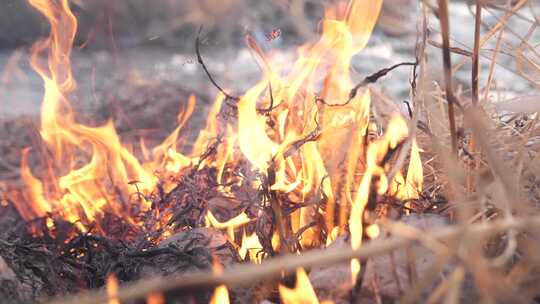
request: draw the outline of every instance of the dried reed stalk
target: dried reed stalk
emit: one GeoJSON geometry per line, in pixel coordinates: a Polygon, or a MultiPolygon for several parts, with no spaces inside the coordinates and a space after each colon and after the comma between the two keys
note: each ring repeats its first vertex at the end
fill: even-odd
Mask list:
{"type": "MultiPolygon", "coordinates": [[[[473,106],[478,106],[479,98],[479,71],[480,67],[479,64],[480,42],[480,34],[482,14],[482,6],[480,1],[477,1],[476,7],[475,18],[474,48],[473,50],[472,57],[471,85],[472,91],[472,102],[473,106]]],[[[476,139],[472,134],[469,146],[469,151],[473,156],[472,165],[469,169],[468,180],[468,187],[469,192],[473,192],[475,183],[474,178],[474,171],[478,168],[479,164],[479,158],[480,156],[477,150],[476,139]]]]}
{"type": "Polygon", "coordinates": [[[443,56],[444,74],[446,98],[448,105],[448,115],[451,140],[452,152],[457,155],[457,136],[455,116],[455,112],[454,108],[455,104],[459,104],[453,92],[452,75],[452,67],[450,53],[449,33],[450,33],[449,25],[448,4],[448,0],[439,0],[439,17],[441,29],[443,46],[442,50],[443,56]]]}

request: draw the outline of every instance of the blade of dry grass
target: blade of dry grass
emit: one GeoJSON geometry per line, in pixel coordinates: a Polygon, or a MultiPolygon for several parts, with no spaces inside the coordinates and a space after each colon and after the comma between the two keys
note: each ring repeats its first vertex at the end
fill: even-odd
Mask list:
{"type": "Polygon", "coordinates": [[[494,51],[490,63],[488,74],[488,78],[484,89],[484,93],[483,100],[487,100],[488,99],[488,95],[490,91],[493,79],[494,73],[495,68],[497,63],[499,52],[501,48],[501,44],[504,32],[504,28],[499,33],[494,51]]]}
{"type": "Polygon", "coordinates": [[[451,275],[449,279],[449,288],[445,298],[443,302],[445,304],[450,304],[459,303],[460,293],[460,288],[463,282],[465,275],[465,271],[463,267],[458,267],[451,275]]]}
{"type": "Polygon", "coordinates": [[[418,303],[423,291],[436,281],[445,265],[447,265],[450,260],[452,256],[450,253],[444,254],[446,255],[437,256],[437,260],[425,271],[424,271],[422,276],[415,285],[408,289],[403,295],[399,301],[399,303],[405,304],[409,304],[418,303]]]}

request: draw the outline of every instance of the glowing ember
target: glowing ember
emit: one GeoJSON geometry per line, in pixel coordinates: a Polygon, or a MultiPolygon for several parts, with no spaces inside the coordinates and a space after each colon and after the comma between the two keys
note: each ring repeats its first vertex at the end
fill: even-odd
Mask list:
{"type": "Polygon", "coordinates": [[[146,299],[146,304],[165,304],[165,298],[162,294],[158,293],[152,293],[148,295],[146,299]]]}

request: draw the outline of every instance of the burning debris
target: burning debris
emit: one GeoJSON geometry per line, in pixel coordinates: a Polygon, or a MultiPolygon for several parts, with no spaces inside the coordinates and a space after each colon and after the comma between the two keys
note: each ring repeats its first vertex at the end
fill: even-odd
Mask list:
{"type": "MultiPolygon", "coordinates": [[[[465,270],[457,261],[451,270],[444,268],[453,253],[445,252],[458,235],[443,219],[437,236],[421,236],[432,227],[413,228],[390,220],[441,209],[448,200],[440,197],[440,184],[425,186],[420,129],[440,152],[444,150],[441,137],[419,118],[418,91],[418,69],[425,60],[419,51],[415,62],[399,63],[374,73],[355,85],[350,74],[352,57],[365,48],[381,9],[382,0],[353,0],[347,5],[327,6],[319,40],[300,46],[297,60],[287,69],[273,65],[254,37],[247,35],[247,44],[261,68],[262,76],[258,83],[238,97],[228,92],[213,78],[200,53],[201,27],[195,45],[197,61],[218,92],[205,124],[192,144],[185,141],[185,125],[199,105],[194,94],[189,97],[178,115],[176,128],[159,144],[149,148],[141,136],[139,143],[122,141],[112,119],[99,126],[81,123],[71,105],[77,85],[71,71],[71,54],[78,23],[67,0],[30,0],[30,4],[49,20],[51,31],[49,37],[33,44],[30,64],[43,80],[45,89],[37,144],[22,151],[20,174],[23,187],[7,187],[1,192],[0,235],[0,280],[13,287],[0,289],[0,293],[18,301],[31,301],[105,287],[105,294],[80,301],[118,303],[125,300],[146,299],[147,303],[174,301],[197,303],[261,302],[302,303],[334,303],[389,299],[394,301],[413,289],[422,277],[444,272],[452,281],[464,282],[465,270]],[[407,102],[408,115],[402,115],[395,105],[380,113],[372,102],[372,84],[398,67],[412,66],[411,102],[407,102]],[[137,281],[132,289],[125,291],[118,284],[137,281]],[[418,260],[411,251],[421,248],[413,240],[424,245],[418,260]]],[[[517,230],[527,227],[510,220],[492,243],[516,247],[517,230]]],[[[453,107],[449,112],[452,148],[457,149],[456,121],[453,107]]],[[[463,110],[449,83],[446,89],[447,104],[463,110]]],[[[456,293],[460,286],[431,286],[440,282],[433,280],[426,290],[436,292],[443,288],[456,293]]],[[[478,195],[487,194],[481,186],[496,183],[495,179],[479,177],[478,195]]],[[[482,122],[471,122],[471,116],[463,114],[474,133],[485,129],[482,122]]],[[[471,235],[487,235],[491,230],[469,227],[471,235]]],[[[269,42],[283,34],[277,28],[265,36],[269,42]]],[[[461,168],[453,156],[447,160],[447,167],[461,168]]],[[[454,198],[463,197],[453,181],[454,198]]],[[[510,209],[499,208],[506,217],[512,218],[510,209]]],[[[478,139],[478,144],[487,152],[487,142],[478,139]]],[[[472,160],[481,157],[473,151],[468,154],[472,160]]],[[[505,188],[508,194],[516,195],[517,189],[505,188]]],[[[478,218],[494,215],[483,211],[478,218]]],[[[425,47],[426,36],[417,48],[425,47]]],[[[443,48],[449,49],[446,35],[443,48]]],[[[488,163],[496,158],[488,153],[488,163]]],[[[534,218],[526,223],[539,224],[534,218]]]]}

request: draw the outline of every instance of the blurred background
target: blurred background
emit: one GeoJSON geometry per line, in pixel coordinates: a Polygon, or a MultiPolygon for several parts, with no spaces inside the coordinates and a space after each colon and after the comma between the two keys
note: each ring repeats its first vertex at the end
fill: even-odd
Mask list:
{"type": "MultiPolygon", "coordinates": [[[[159,81],[163,86],[173,82],[178,89],[185,89],[201,95],[203,99],[213,97],[214,92],[197,65],[194,50],[195,37],[199,27],[204,25],[202,51],[210,69],[227,87],[237,90],[249,87],[256,81],[260,72],[245,46],[245,33],[253,35],[267,52],[273,52],[277,62],[293,62],[297,46],[316,39],[325,6],[331,2],[341,2],[345,5],[348,1],[284,0],[265,1],[249,0],[156,0],[150,2],[146,0],[113,1],[105,0],[72,0],[70,3],[79,23],[74,52],[73,69],[80,86],[81,98],[86,99],[85,106],[94,107],[97,100],[108,99],[108,87],[112,85],[117,94],[119,86],[117,82],[128,79],[132,82],[159,81]]],[[[0,66],[4,72],[0,87],[1,115],[14,114],[30,114],[39,109],[41,80],[28,68],[28,48],[38,39],[47,35],[49,31],[47,21],[30,6],[27,0],[5,0],[0,2],[0,66]]],[[[411,0],[386,0],[384,12],[373,39],[373,45],[381,45],[387,35],[395,38],[397,48],[392,46],[382,53],[378,51],[373,53],[381,54],[380,58],[370,62],[371,66],[365,69],[358,66],[358,71],[372,72],[383,67],[388,59],[401,60],[389,54],[395,49],[410,60],[413,55],[416,21],[416,4],[411,0]]]]}
{"type": "MultiPolygon", "coordinates": [[[[246,47],[245,34],[250,33],[271,57],[272,64],[286,66],[294,62],[297,46],[317,38],[325,5],[341,1],[345,6],[348,1],[338,0],[152,0],[71,0],[70,4],[79,22],[73,57],[73,71],[79,86],[78,94],[71,100],[80,120],[97,125],[112,116],[122,136],[130,136],[134,129],[155,130],[157,139],[174,128],[177,111],[192,93],[198,97],[198,103],[189,128],[196,129],[202,125],[207,111],[217,92],[197,63],[194,48],[195,38],[200,25],[204,26],[201,50],[209,69],[219,83],[237,95],[257,82],[260,76],[260,70],[246,47]]],[[[41,79],[31,70],[28,61],[28,51],[33,42],[49,33],[47,22],[24,0],[2,0],[0,4],[0,129],[0,152],[11,160],[8,151],[20,151],[12,148],[14,135],[22,138],[19,128],[28,129],[28,124],[36,126],[43,92],[41,79]]],[[[537,90],[540,82],[540,69],[530,68],[531,55],[538,57],[540,41],[539,19],[540,1],[530,1],[517,14],[508,20],[494,72],[494,83],[499,93],[493,99],[504,100],[537,90]]],[[[355,81],[398,62],[413,61],[422,16],[417,0],[385,0],[381,16],[367,47],[353,59],[352,68],[355,81]]],[[[464,64],[456,72],[456,88],[467,97],[470,80],[470,59],[466,53],[472,49],[474,21],[473,1],[450,1],[451,45],[462,51],[453,54],[453,60],[464,64]]],[[[377,89],[406,113],[406,107],[402,101],[409,98],[411,69],[403,68],[394,71],[377,84],[377,89]]],[[[432,12],[428,12],[427,68],[436,82],[442,76],[439,24],[432,12]]],[[[483,35],[502,18],[514,1],[485,1],[483,35]]],[[[491,39],[481,51],[481,82],[485,83],[497,39],[491,39]]],[[[13,155],[13,161],[18,163],[18,155],[13,155]]],[[[27,145],[27,140],[22,140],[21,146],[27,145]]]]}

